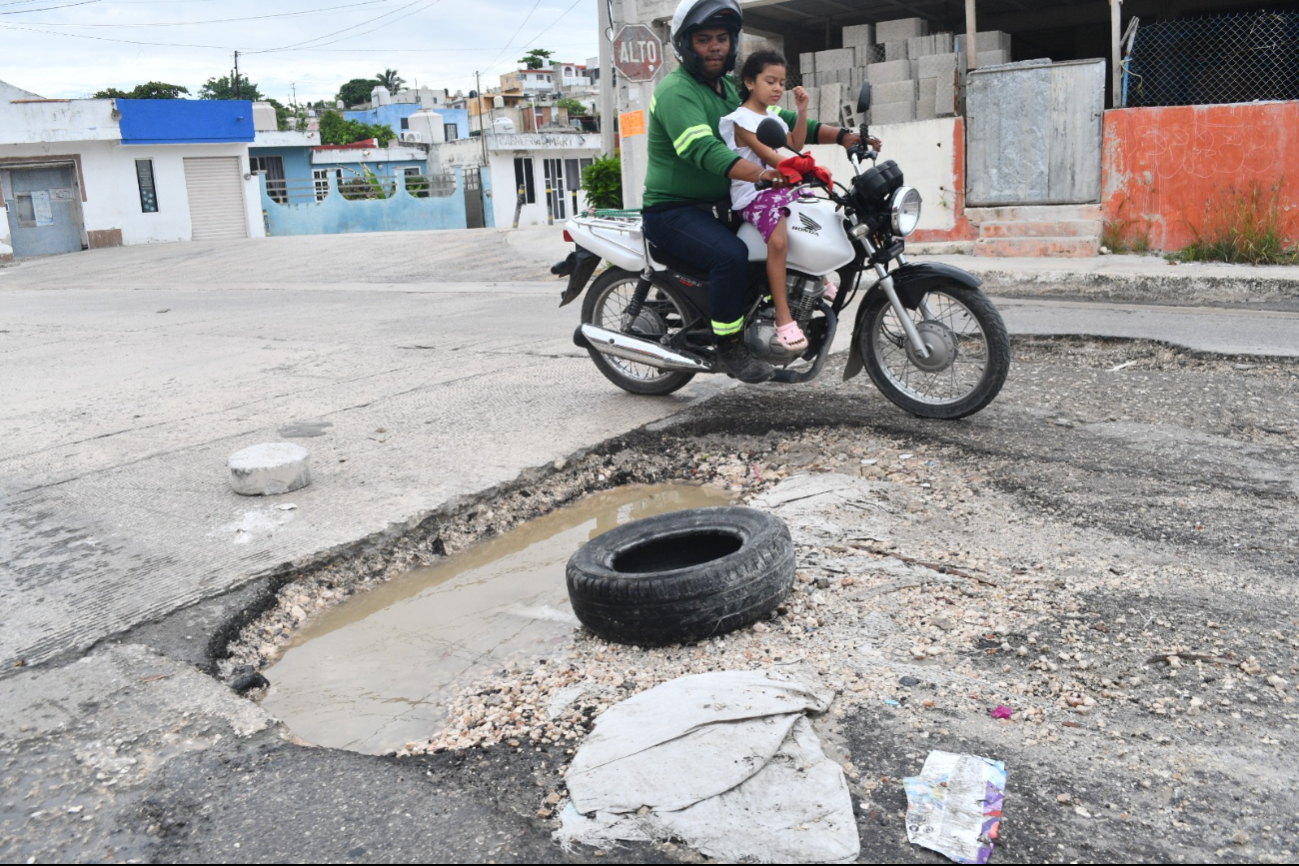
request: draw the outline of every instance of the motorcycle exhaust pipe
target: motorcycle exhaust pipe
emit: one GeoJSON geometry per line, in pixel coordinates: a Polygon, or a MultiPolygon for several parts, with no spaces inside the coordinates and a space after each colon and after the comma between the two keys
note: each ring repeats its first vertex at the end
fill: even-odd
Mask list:
{"type": "Polygon", "coordinates": [[[707,373],[715,371],[713,365],[699,357],[678,352],[654,342],[583,323],[574,334],[574,343],[581,348],[591,349],[600,353],[664,370],[698,373],[707,373]]]}

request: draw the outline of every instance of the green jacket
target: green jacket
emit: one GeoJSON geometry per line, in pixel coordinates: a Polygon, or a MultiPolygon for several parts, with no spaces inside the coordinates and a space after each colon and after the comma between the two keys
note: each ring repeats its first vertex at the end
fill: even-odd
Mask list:
{"type": "MultiPolygon", "coordinates": [[[[713,202],[729,199],[730,183],[727,173],[740,157],[723,143],[719,135],[719,120],[742,105],[735,80],[730,75],[722,77],[724,97],[692,76],[682,67],[678,67],[657,86],[651,102],[648,129],[648,166],[643,206],[648,207],[676,203],[713,202]]],[[[820,123],[809,119],[807,142],[815,142],[820,123]]],[[[781,109],[779,114],[792,129],[797,121],[797,113],[781,109]]]]}

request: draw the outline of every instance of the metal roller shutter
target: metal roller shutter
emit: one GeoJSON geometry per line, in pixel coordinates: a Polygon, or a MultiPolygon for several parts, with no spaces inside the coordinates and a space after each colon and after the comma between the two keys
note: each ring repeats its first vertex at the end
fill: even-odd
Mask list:
{"type": "Polygon", "coordinates": [[[184,168],[192,225],[192,239],[196,241],[247,237],[247,220],[243,186],[241,162],[239,157],[184,158],[184,168]]]}

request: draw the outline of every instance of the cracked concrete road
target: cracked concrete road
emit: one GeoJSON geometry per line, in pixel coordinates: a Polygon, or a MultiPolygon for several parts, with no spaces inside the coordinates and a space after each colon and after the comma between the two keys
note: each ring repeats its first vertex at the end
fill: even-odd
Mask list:
{"type": "MultiPolygon", "coordinates": [[[[403,532],[436,510],[690,407],[708,425],[707,398],[729,389],[724,379],[697,380],[671,400],[635,399],[611,387],[569,340],[578,314],[556,306],[559,285],[544,270],[563,250],[556,230],[273,239],[261,242],[133,247],[29,262],[0,270],[0,361],[6,385],[0,405],[0,707],[0,762],[7,776],[0,797],[0,854],[7,859],[94,861],[159,858],[173,861],[497,859],[530,862],[574,860],[550,844],[544,827],[531,818],[537,782],[564,760],[554,753],[525,764],[493,752],[438,756],[418,766],[297,746],[261,710],[195,670],[232,616],[255,603],[266,577],[403,532]],[[225,458],[247,444],[288,438],[312,449],[314,484],[296,494],[267,501],[238,498],[225,483],[225,458]]],[[[1167,339],[1202,351],[1294,355],[1299,317],[1235,312],[1228,328],[1214,313],[1127,311],[1110,306],[1017,301],[1006,310],[1012,332],[1103,334],[1167,339]]],[[[1033,429],[1049,408],[1041,394],[1009,390],[987,419],[1006,419],[1006,442],[1033,429]]],[[[903,420],[861,381],[844,392],[885,411],[879,430],[922,437],[933,425],[903,420]]],[[[797,396],[761,388],[765,413],[839,391],[828,379],[797,396]]],[[[975,459],[999,445],[977,439],[983,424],[952,426],[975,459]]],[[[1114,427],[1114,435],[1162,454],[1157,430],[1114,427]]],[[[876,423],[855,411],[807,415],[807,424],[876,423]]],[[[1241,472],[1266,474],[1259,455],[1246,449],[1241,472]]],[[[1169,417],[1202,407],[1173,400],[1169,417]]],[[[662,859],[656,852],[628,852],[625,859],[662,859]]]]}

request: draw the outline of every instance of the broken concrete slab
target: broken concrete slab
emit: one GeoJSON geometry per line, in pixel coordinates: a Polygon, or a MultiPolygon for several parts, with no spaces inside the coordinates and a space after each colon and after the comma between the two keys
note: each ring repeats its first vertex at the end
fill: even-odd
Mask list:
{"type": "Polygon", "coordinates": [[[301,446],[293,443],[282,442],[257,444],[243,449],[228,457],[229,484],[236,493],[247,496],[260,496],[279,495],[297,490],[309,485],[311,481],[309,464],[310,452],[301,446]]]}

